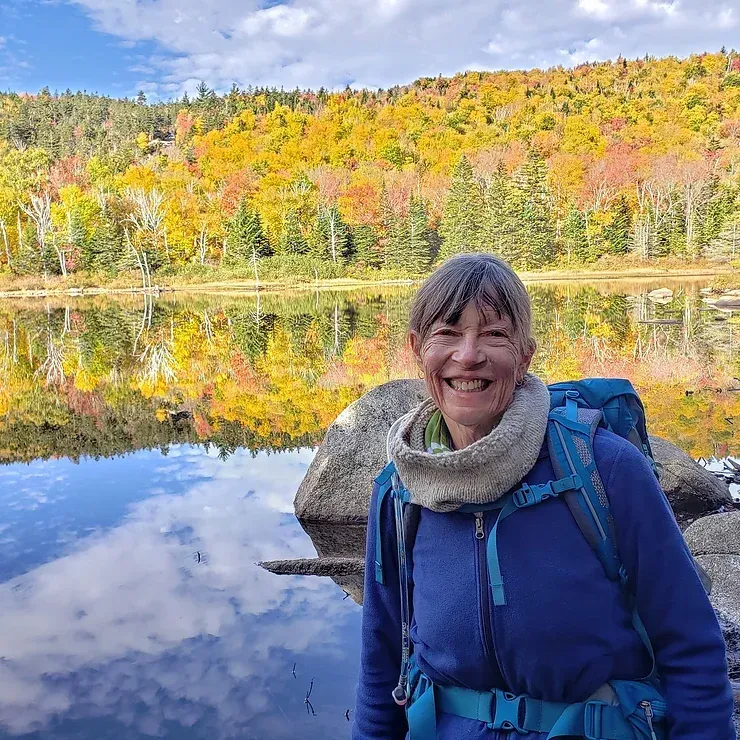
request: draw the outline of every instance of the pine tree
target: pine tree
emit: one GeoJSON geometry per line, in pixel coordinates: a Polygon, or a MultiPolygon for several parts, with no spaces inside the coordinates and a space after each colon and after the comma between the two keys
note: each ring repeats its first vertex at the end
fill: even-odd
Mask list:
{"type": "Polygon", "coordinates": [[[427,208],[423,200],[412,195],[410,199],[405,231],[405,253],[403,259],[405,269],[412,274],[421,274],[427,270],[431,261],[431,249],[429,228],[427,208]]]}
{"type": "Polygon", "coordinates": [[[626,198],[622,195],[617,200],[612,210],[613,219],[605,228],[604,233],[604,237],[606,244],[607,252],[611,254],[626,254],[629,250],[632,221],[632,215],[626,198]]]}
{"type": "Polygon", "coordinates": [[[574,260],[585,261],[590,257],[588,241],[586,231],[586,221],[583,213],[573,206],[569,211],[563,224],[562,231],[562,239],[568,262],[574,260]]]}
{"type": "Polygon", "coordinates": [[[309,246],[303,231],[298,214],[295,210],[289,210],[284,219],[283,228],[280,239],[279,250],[280,254],[307,254],[309,250],[309,246]]]}
{"type": "Polygon", "coordinates": [[[372,268],[376,268],[380,267],[382,260],[379,243],[379,238],[377,233],[373,227],[369,225],[359,225],[353,230],[352,239],[354,246],[356,260],[366,266],[372,268]]]}
{"type": "Polygon", "coordinates": [[[36,231],[32,224],[26,224],[21,231],[21,236],[19,248],[14,267],[19,274],[37,274],[48,270],[44,257],[41,253],[37,241],[36,231]]]}
{"type": "Polygon", "coordinates": [[[105,272],[112,275],[118,272],[123,254],[123,242],[121,230],[115,221],[106,215],[104,215],[98,228],[94,233],[94,237],[89,240],[83,253],[83,266],[89,265],[88,269],[105,272]]]}
{"type": "Polygon", "coordinates": [[[733,262],[740,257],[740,214],[736,214],[725,223],[724,227],[720,232],[706,247],[705,253],[708,258],[714,261],[733,262]]]}
{"type": "Polygon", "coordinates": [[[250,262],[254,257],[258,258],[268,256],[273,252],[264,234],[259,213],[247,203],[246,199],[242,198],[237,209],[228,225],[225,260],[226,264],[245,264],[250,262]]]}
{"type": "Polygon", "coordinates": [[[404,263],[403,250],[403,225],[400,219],[396,214],[391,205],[386,191],[384,189],[381,195],[382,249],[383,265],[389,269],[403,269],[404,263]]]}
{"type": "Polygon", "coordinates": [[[521,217],[518,221],[518,239],[523,248],[520,260],[514,266],[520,268],[537,268],[551,262],[555,254],[555,231],[550,208],[550,195],[546,184],[547,170],[546,163],[535,149],[530,149],[527,158],[514,179],[515,187],[520,199],[521,217]]]}
{"type": "Polygon", "coordinates": [[[515,198],[511,181],[503,165],[500,165],[485,189],[483,216],[480,235],[480,251],[494,253],[511,263],[517,261],[520,255],[521,247],[517,238],[517,222],[518,214],[514,213],[515,198]]]}
{"type": "Polygon", "coordinates": [[[717,239],[725,228],[735,209],[735,195],[729,188],[721,186],[718,177],[714,176],[708,184],[706,196],[699,214],[696,219],[697,223],[695,238],[700,252],[717,239]]]}
{"type": "Polygon", "coordinates": [[[453,171],[450,189],[447,196],[439,229],[439,233],[442,240],[441,257],[446,258],[459,253],[474,251],[479,248],[481,223],[483,214],[483,197],[480,185],[475,178],[473,170],[468,159],[463,154],[458,161],[453,171]]]}

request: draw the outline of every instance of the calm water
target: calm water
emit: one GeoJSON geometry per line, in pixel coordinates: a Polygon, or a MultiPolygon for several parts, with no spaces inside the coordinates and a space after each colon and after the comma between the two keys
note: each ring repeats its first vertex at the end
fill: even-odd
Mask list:
{"type": "MultiPolygon", "coordinates": [[[[254,564],[258,561],[315,556],[313,544],[292,514],[292,498],[326,427],[342,408],[377,383],[414,374],[402,340],[412,288],[255,299],[217,297],[0,303],[0,614],[0,737],[101,739],[344,738],[350,728],[344,713],[352,706],[359,650],[360,608],[329,579],[272,576],[254,564]],[[304,699],[312,683],[313,715],[304,699]]],[[[646,293],[664,283],[532,287],[539,349],[535,369],[549,380],[604,374],[631,377],[646,400],[651,428],[699,458],[740,453],[740,391],[737,314],[717,312],[704,300],[703,283],[669,283],[675,294],[656,303],[646,293]]]]}

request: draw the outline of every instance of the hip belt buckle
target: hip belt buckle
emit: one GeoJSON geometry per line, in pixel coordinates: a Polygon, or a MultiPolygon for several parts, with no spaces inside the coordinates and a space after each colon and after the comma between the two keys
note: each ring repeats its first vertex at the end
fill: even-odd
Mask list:
{"type": "Polygon", "coordinates": [[[494,690],[494,702],[493,721],[489,727],[492,729],[515,730],[520,734],[526,734],[527,730],[522,727],[520,722],[524,721],[526,709],[525,703],[526,697],[522,696],[518,696],[512,693],[494,690]]]}

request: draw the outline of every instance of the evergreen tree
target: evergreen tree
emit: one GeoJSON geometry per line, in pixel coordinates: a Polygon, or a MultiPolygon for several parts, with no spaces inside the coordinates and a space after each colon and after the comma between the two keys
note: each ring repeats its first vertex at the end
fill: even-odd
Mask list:
{"type": "Polygon", "coordinates": [[[517,262],[520,256],[521,248],[518,238],[518,228],[517,221],[519,214],[515,212],[516,200],[511,181],[503,165],[499,165],[485,191],[483,215],[480,236],[480,249],[485,252],[494,253],[511,263],[517,262]]]}
{"type": "Polygon", "coordinates": [[[241,198],[238,208],[228,225],[225,260],[227,264],[244,264],[250,262],[255,256],[258,258],[270,255],[272,251],[263,231],[259,213],[247,203],[246,198],[241,198]]]}
{"type": "Polygon", "coordinates": [[[584,214],[573,205],[567,215],[562,228],[562,239],[568,263],[573,260],[584,261],[590,258],[588,241],[586,231],[586,222],[584,214]]]}
{"type": "Polygon", "coordinates": [[[547,170],[546,163],[533,147],[529,152],[527,158],[514,179],[515,188],[518,192],[518,198],[522,216],[518,221],[518,240],[523,246],[521,257],[515,266],[524,269],[544,266],[553,260],[555,253],[555,230],[550,207],[550,195],[546,184],[547,170]]]}
{"type": "Polygon", "coordinates": [[[613,220],[605,227],[604,236],[607,252],[613,254],[625,254],[629,251],[630,241],[630,235],[632,223],[632,217],[629,204],[624,196],[620,196],[612,209],[613,220]]]}
{"type": "Polygon", "coordinates": [[[381,198],[382,245],[383,264],[388,269],[404,269],[404,243],[403,224],[391,206],[387,193],[384,189],[381,198]]]}
{"type": "Polygon", "coordinates": [[[122,233],[116,222],[106,214],[102,217],[99,228],[94,232],[93,238],[88,241],[83,252],[83,266],[87,269],[104,272],[113,275],[118,272],[123,255],[123,244],[122,233]]]}
{"type": "Polygon", "coordinates": [[[359,225],[353,230],[352,239],[354,246],[356,260],[368,267],[373,268],[377,268],[381,266],[382,260],[380,249],[378,234],[372,226],[366,225],[359,225]]]}
{"type": "Polygon", "coordinates": [[[718,177],[714,176],[707,187],[706,201],[702,204],[701,212],[697,216],[697,222],[695,238],[700,252],[702,251],[720,236],[736,208],[735,195],[730,188],[721,186],[718,177]]]}
{"type": "Polygon", "coordinates": [[[733,262],[740,257],[740,214],[736,214],[725,223],[724,227],[717,236],[712,239],[705,249],[705,253],[708,258],[715,261],[733,262]]]}
{"type": "Polygon", "coordinates": [[[403,259],[404,269],[413,274],[421,274],[427,270],[431,261],[431,247],[427,208],[423,200],[412,195],[409,204],[408,215],[406,221],[405,247],[403,259]]]}
{"type": "Polygon", "coordinates": [[[280,237],[279,250],[280,254],[307,254],[309,251],[309,246],[303,231],[298,214],[293,208],[287,212],[284,219],[282,232],[280,237]]]}
{"type": "Polygon", "coordinates": [[[87,250],[89,240],[83,220],[79,211],[73,210],[69,216],[66,251],[69,259],[74,269],[85,267],[85,253],[87,250]]]}
{"type": "Polygon", "coordinates": [[[35,229],[32,224],[26,224],[21,231],[21,237],[18,252],[14,264],[14,269],[20,274],[35,274],[47,272],[48,268],[45,260],[39,248],[35,229]]]}
{"type": "Polygon", "coordinates": [[[441,257],[446,258],[459,253],[474,251],[479,248],[480,236],[480,228],[483,212],[483,197],[480,185],[475,178],[469,160],[463,154],[458,161],[453,171],[450,188],[445,203],[439,231],[442,240],[441,257]]]}

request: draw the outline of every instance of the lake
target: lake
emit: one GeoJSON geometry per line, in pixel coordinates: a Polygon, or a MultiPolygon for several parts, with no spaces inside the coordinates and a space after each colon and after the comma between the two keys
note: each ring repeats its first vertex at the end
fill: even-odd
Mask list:
{"type": "MultiPolygon", "coordinates": [[[[414,288],[373,289],[249,297],[208,295],[41,300],[0,303],[0,611],[0,737],[100,739],[347,738],[359,656],[361,608],[330,579],[271,575],[255,564],[259,561],[315,556],[315,546],[292,514],[292,499],[327,426],[346,405],[380,382],[416,374],[403,338],[414,288]]],[[[593,375],[628,376],[644,396],[651,431],[676,443],[696,458],[723,457],[740,452],[740,391],[740,314],[715,310],[707,300],[706,281],[647,281],[530,285],[539,347],[533,369],[549,381],[593,375]],[[647,295],[661,286],[671,288],[672,295],[647,295]]]]}

